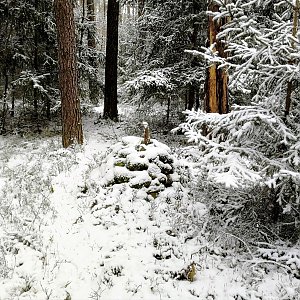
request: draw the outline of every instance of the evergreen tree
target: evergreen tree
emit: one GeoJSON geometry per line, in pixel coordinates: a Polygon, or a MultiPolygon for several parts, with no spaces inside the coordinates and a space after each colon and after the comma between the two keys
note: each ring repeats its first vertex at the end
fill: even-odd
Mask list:
{"type": "Polygon", "coordinates": [[[230,83],[231,90],[241,93],[243,100],[259,102],[264,98],[267,99],[274,95],[280,95],[280,100],[277,104],[283,107],[285,103],[285,98],[282,91],[286,91],[288,82],[293,82],[296,88],[299,77],[297,72],[299,61],[299,47],[297,43],[297,26],[298,20],[293,21],[293,15],[296,17],[295,9],[288,2],[282,1],[252,1],[240,0],[229,3],[220,7],[220,11],[213,14],[215,19],[223,18],[227,16],[232,20],[229,23],[223,26],[223,30],[218,36],[219,40],[223,40],[227,42],[227,58],[213,53],[208,49],[206,53],[207,57],[210,61],[219,62],[220,66],[228,68],[232,79],[230,83]]]}
{"type": "MultiPolygon", "coordinates": [[[[0,59],[0,131],[4,133],[8,129],[30,125],[36,131],[40,132],[44,123],[52,116],[56,116],[61,107],[59,102],[57,51],[56,30],[53,12],[53,0],[24,0],[8,1],[0,0],[0,16],[1,20],[0,35],[1,42],[0,47],[1,54],[0,59]]],[[[96,31],[96,21],[92,20],[93,13],[84,13],[84,19],[78,17],[78,10],[76,19],[78,48],[77,53],[79,59],[78,66],[80,73],[81,91],[87,90],[86,94],[90,96],[87,101],[97,103],[99,99],[99,92],[104,86],[99,73],[100,67],[104,60],[104,54],[95,47],[98,42],[96,31]]],[[[85,99],[83,91],[81,95],[85,99]]]]}
{"type": "Polygon", "coordinates": [[[100,42],[100,39],[97,28],[99,22],[97,20],[95,10],[95,0],[83,0],[75,6],[75,19],[76,27],[78,59],[79,81],[80,98],[87,103],[98,104],[102,93],[104,93],[104,85],[101,73],[101,68],[104,69],[105,56],[99,46],[100,42]]]}
{"type": "Polygon", "coordinates": [[[144,2],[144,13],[137,19],[137,39],[133,48],[133,54],[136,58],[136,64],[131,66],[131,73],[137,76],[127,84],[131,92],[139,92],[143,101],[154,99],[161,101],[166,101],[170,105],[179,110],[197,108],[200,106],[199,100],[204,97],[205,62],[200,58],[194,57],[184,51],[189,50],[199,50],[201,46],[205,46],[207,19],[206,14],[207,6],[205,2],[196,0],[190,0],[178,1],[174,0],[162,1],[155,1],[149,0],[144,2]],[[181,102],[175,102],[176,98],[181,102]]]}
{"type": "Polygon", "coordinates": [[[100,91],[99,74],[99,60],[97,56],[97,52],[96,45],[97,41],[96,36],[96,26],[95,9],[95,5],[94,0],[87,0],[87,15],[89,24],[88,29],[87,39],[87,43],[89,51],[89,62],[90,66],[94,69],[94,72],[89,74],[89,96],[91,103],[96,104],[99,102],[100,91]]]}
{"type": "Polygon", "coordinates": [[[4,106],[2,112],[2,130],[5,130],[5,118],[10,117],[6,112],[10,112],[10,116],[19,116],[14,114],[16,109],[20,110],[21,106],[23,111],[20,115],[23,119],[26,113],[30,112],[31,119],[36,125],[36,129],[40,131],[40,123],[43,116],[50,118],[50,108],[56,103],[57,89],[57,84],[56,77],[57,71],[56,58],[55,37],[55,33],[53,24],[52,5],[52,1],[48,0],[22,1],[0,1],[0,16],[3,26],[0,27],[0,39],[5,42],[0,44],[0,50],[1,54],[0,61],[0,74],[1,86],[3,86],[4,106]],[[20,103],[18,99],[22,99],[22,107],[20,103]]]}
{"type": "MultiPolygon", "coordinates": [[[[212,9],[209,13],[215,21],[221,23],[225,17],[229,20],[221,27],[216,39],[216,48],[218,43],[226,43],[225,53],[214,51],[213,47],[203,48],[204,52],[197,52],[207,59],[209,64],[218,66],[217,71],[227,67],[230,76],[229,87],[233,104],[231,112],[226,115],[218,114],[208,114],[202,111],[188,113],[187,120],[180,128],[185,131],[190,141],[195,141],[199,146],[199,163],[204,181],[201,185],[207,195],[212,192],[217,209],[222,211],[220,218],[230,220],[237,218],[251,224],[260,224],[269,232],[266,236],[271,239],[280,237],[295,242],[299,240],[300,194],[298,187],[300,183],[300,142],[299,122],[300,118],[299,91],[299,66],[300,60],[298,28],[298,16],[299,2],[259,0],[250,1],[239,0],[237,1],[214,1],[220,6],[216,11],[212,9]],[[236,205],[237,209],[227,209],[236,205]],[[248,218],[249,212],[254,218],[248,218]],[[226,205],[222,202],[226,197],[226,205]]],[[[237,228],[242,225],[237,222],[237,228]]]]}

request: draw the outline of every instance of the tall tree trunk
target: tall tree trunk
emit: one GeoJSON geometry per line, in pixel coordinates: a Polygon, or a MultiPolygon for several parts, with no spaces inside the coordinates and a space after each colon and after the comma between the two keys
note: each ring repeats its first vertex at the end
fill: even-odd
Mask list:
{"type": "Polygon", "coordinates": [[[200,107],[200,89],[198,89],[200,88],[196,89],[195,102],[195,110],[197,111],[200,107]]]}
{"type": "Polygon", "coordinates": [[[76,58],[76,47],[74,15],[73,9],[72,0],[54,0],[54,9],[57,28],[58,50],[59,76],[59,81],[61,97],[62,119],[62,143],[65,148],[76,142],[79,144],[83,143],[82,121],[81,118],[80,105],[78,95],[78,84],[76,58]]]}
{"type": "Polygon", "coordinates": [[[12,97],[11,108],[10,113],[11,117],[14,117],[15,113],[15,91],[13,88],[12,93],[12,97]]]}
{"type": "MultiPolygon", "coordinates": [[[[227,70],[218,68],[217,64],[215,63],[208,67],[206,82],[206,91],[205,108],[206,112],[211,113],[228,113],[229,109],[228,100],[228,77],[227,70]]],[[[226,57],[225,49],[225,45],[220,41],[216,39],[217,35],[220,31],[222,26],[227,22],[226,18],[222,18],[216,21],[214,20],[212,16],[209,16],[208,25],[208,40],[209,46],[215,45],[213,51],[217,51],[221,57],[226,57]]],[[[215,12],[219,12],[219,6],[212,1],[209,6],[208,10],[215,12]]]]}
{"type": "Polygon", "coordinates": [[[119,7],[119,0],[108,0],[107,13],[107,32],[106,55],[105,78],[105,89],[104,110],[103,114],[104,118],[109,118],[113,120],[118,120],[117,97],[117,72],[118,50],[118,29],[119,7]]]}
{"type": "MultiPolygon", "coordinates": [[[[293,11],[293,27],[292,34],[295,39],[298,31],[299,9],[300,11],[300,2],[299,0],[295,0],[295,5],[293,11]]],[[[285,116],[286,118],[289,114],[291,105],[291,97],[293,90],[293,84],[292,80],[288,82],[287,86],[287,90],[285,108],[285,116]]],[[[292,40],[291,45],[291,46],[294,50],[295,46],[295,42],[296,41],[292,40]]],[[[292,64],[293,62],[294,61],[289,62],[292,64]]]]}

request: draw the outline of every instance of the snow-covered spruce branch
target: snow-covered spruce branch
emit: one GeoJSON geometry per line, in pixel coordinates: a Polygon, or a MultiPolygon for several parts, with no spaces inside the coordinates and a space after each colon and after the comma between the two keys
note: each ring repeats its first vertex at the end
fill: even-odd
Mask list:
{"type": "Polygon", "coordinates": [[[143,72],[139,74],[138,74],[136,78],[126,83],[126,87],[127,89],[132,91],[136,91],[147,88],[151,88],[156,90],[159,91],[159,90],[166,91],[170,91],[174,89],[174,86],[170,81],[167,70],[166,71],[158,70],[152,70],[154,71],[143,72]]]}
{"type": "Polygon", "coordinates": [[[259,82],[259,87],[256,94],[265,95],[270,95],[275,94],[284,89],[287,83],[291,81],[299,78],[299,67],[300,61],[299,40],[293,36],[293,23],[290,16],[293,12],[293,6],[287,1],[261,1],[255,0],[251,1],[242,0],[232,3],[227,3],[220,0],[220,12],[209,12],[209,15],[213,16],[216,21],[226,16],[230,16],[230,18],[217,36],[217,40],[222,40],[226,43],[227,49],[227,59],[218,57],[218,53],[214,52],[209,48],[203,51],[202,56],[211,63],[216,63],[221,67],[226,67],[231,75],[231,79],[230,86],[239,89],[243,86],[248,86],[252,83],[259,82]]]}
{"type": "Polygon", "coordinates": [[[202,167],[206,168],[209,176],[219,181],[232,179],[230,185],[237,186],[245,184],[245,182],[255,182],[264,178],[268,178],[281,170],[286,169],[293,173],[293,165],[287,163],[294,158],[285,155],[293,155],[293,157],[298,157],[295,152],[291,153],[285,149],[295,148],[294,143],[298,142],[295,135],[272,110],[262,106],[257,105],[253,106],[235,106],[233,110],[228,114],[224,115],[214,114],[207,114],[201,111],[186,111],[187,118],[185,123],[180,125],[179,129],[185,132],[188,141],[197,144],[202,154],[202,167]]]}
{"type": "Polygon", "coordinates": [[[277,266],[287,270],[287,271],[291,271],[291,268],[288,266],[284,264],[279,263],[275,261],[269,260],[264,260],[255,259],[251,260],[240,260],[246,263],[244,264],[250,264],[250,265],[253,269],[256,266],[263,264],[273,264],[277,266]]]}

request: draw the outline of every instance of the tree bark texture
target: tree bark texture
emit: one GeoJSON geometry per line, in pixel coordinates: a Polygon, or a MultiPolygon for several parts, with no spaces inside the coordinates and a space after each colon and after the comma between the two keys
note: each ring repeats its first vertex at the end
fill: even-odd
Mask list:
{"type": "Polygon", "coordinates": [[[118,51],[118,33],[119,11],[119,1],[115,0],[108,0],[107,13],[107,32],[106,55],[105,78],[105,89],[104,110],[103,114],[104,118],[109,118],[113,120],[118,120],[117,97],[117,73],[118,51]]]}
{"type": "Polygon", "coordinates": [[[74,16],[72,0],[54,0],[54,7],[57,29],[58,51],[59,75],[59,81],[61,97],[62,121],[62,143],[65,148],[76,142],[79,144],[83,144],[83,137],[80,104],[78,94],[78,80],[76,60],[76,46],[75,31],[74,16]]]}
{"type": "MultiPolygon", "coordinates": [[[[206,82],[206,91],[205,108],[206,112],[211,113],[228,113],[229,109],[228,100],[228,77],[227,70],[218,68],[217,64],[215,63],[208,67],[206,82]]],[[[222,27],[227,22],[226,17],[219,20],[213,20],[213,16],[209,16],[208,25],[208,45],[210,46],[214,45],[213,51],[218,52],[220,56],[225,58],[226,56],[224,43],[220,41],[216,38],[222,27]]],[[[211,11],[215,12],[219,11],[219,6],[212,1],[208,9],[211,11]]]]}

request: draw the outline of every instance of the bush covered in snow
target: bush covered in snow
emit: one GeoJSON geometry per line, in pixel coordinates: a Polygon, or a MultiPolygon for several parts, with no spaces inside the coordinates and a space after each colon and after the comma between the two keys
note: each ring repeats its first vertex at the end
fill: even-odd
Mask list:
{"type": "Polygon", "coordinates": [[[187,121],[179,126],[185,133],[190,142],[196,143],[198,147],[196,160],[200,170],[199,190],[209,196],[212,215],[217,216],[222,216],[221,220],[227,224],[236,224],[240,231],[240,221],[248,226],[247,234],[266,239],[275,239],[279,238],[288,239],[295,242],[299,239],[300,195],[300,172],[299,132],[294,128],[284,123],[280,117],[270,108],[265,105],[255,105],[251,106],[235,106],[232,112],[226,115],[212,114],[206,114],[200,111],[187,111],[187,121]]]}

